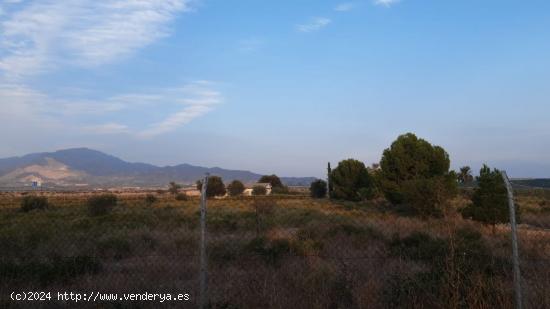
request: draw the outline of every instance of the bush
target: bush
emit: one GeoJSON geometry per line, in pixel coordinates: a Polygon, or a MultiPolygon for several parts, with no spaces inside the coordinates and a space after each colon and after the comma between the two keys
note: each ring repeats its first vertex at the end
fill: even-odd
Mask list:
{"type": "Polygon", "coordinates": [[[158,201],[157,197],[151,194],[147,194],[145,198],[145,201],[146,205],[150,206],[156,202],[158,201]]]}
{"type": "Polygon", "coordinates": [[[244,192],[245,188],[244,184],[240,181],[238,180],[234,180],[227,186],[227,190],[230,196],[238,196],[242,194],[244,192]]]}
{"type": "Polygon", "coordinates": [[[331,198],[355,201],[359,201],[365,198],[370,198],[369,193],[374,190],[374,183],[363,162],[352,159],[348,159],[343,161],[339,162],[338,166],[331,172],[330,179],[332,189],[331,198]]]}
{"type": "Polygon", "coordinates": [[[274,195],[281,194],[289,194],[289,190],[287,186],[279,186],[277,187],[272,187],[271,194],[276,194],[274,195]]]}
{"type": "Polygon", "coordinates": [[[86,274],[94,274],[99,272],[102,268],[100,261],[93,257],[87,256],[76,256],[74,257],[56,257],[39,261],[28,261],[24,260],[16,263],[8,261],[0,261],[0,277],[5,278],[18,278],[28,283],[29,281],[38,283],[45,286],[54,283],[65,283],[73,279],[86,274]]]}
{"type": "Polygon", "coordinates": [[[257,185],[253,187],[252,191],[252,195],[257,196],[262,195],[266,195],[267,193],[267,188],[266,190],[265,186],[257,185]]]}
{"type": "MultiPolygon", "coordinates": [[[[208,182],[206,190],[206,196],[209,198],[217,196],[224,196],[227,192],[225,186],[221,177],[217,176],[211,176],[208,178],[208,182]]],[[[196,184],[197,184],[197,189],[202,192],[202,181],[198,180],[196,184]]]]}
{"type": "MultiPolygon", "coordinates": [[[[472,203],[460,211],[464,218],[469,218],[483,223],[492,225],[494,230],[496,224],[509,222],[509,215],[507,191],[501,172],[495,169],[492,172],[489,167],[485,165],[480,169],[480,175],[477,179],[478,183],[478,188],[476,188],[472,197],[472,203]]],[[[519,209],[516,213],[517,220],[519,218],[519,209]]]]}
{"type": "Polygon", "coordinates": [[[312,198],[322,198],[326,197],[327,191],[327,185],[326,181],[318,179],[318,180],[312,182],[310,186],[310,194],[312,198]]]}
{"type": "Polygon", "coordinates": [[[253,254],[258,256],[263,259],[265,263],[274,266],[279,266],[282,258],[286,255],[289,255],[291,252],[291,246],[289,241],[285,239],[279,239],[270,241],[263,237],[259,237],[250,241],[248,245],[244,249],[253,254]]]}
{"type": "Polygon", "coordinates": [[[92,216],[101,216],[110,213],[117,203],[117,199],[116,195],[112,194],[101,194],[103,195],[95,196],[89,198],[87,203],[89,214],[92,216]]]}
{"type": "Polygon", "coordinates": [[[274,210],[277,206],[276,202],[270,199],[261,199],[254,201],[253,205],[252,206],[255,210],[256,213],[262,215],[267,215],[272,214],[274,210]]]}
{"type": "Polygon", "coordinates": [[[175,197],[176,200],[179,201],[187,201],[188,199],[188,198],[187,194],[182,192],[183,193],[178,193],[175,197]]]}
{"type": "Polygon", "coordinates": [[[180,188],[181,190],[181,185],[178,184],[174,182],[170,182],[169,184],[169,188],[168,190],[171,194],[176,195],[178,194],[179,190],[180,188]]]}
{"type": "Polygon", "coordinates": [[[450,160],[446,151],[442,147],[432,145],[426,141],[418,138],[412,133],[399,136],[389,149],[385,150],[381,161],[380,184],[387,199],[394,204],[408,204],[421,214],[430,215],[437,215],[442,213],[442,208],[451,197],[455,194],[457,186],[456,179],[456,174],[449,171],[450,165],[450,160]],[[422,203],[423,199],[428,201],[427,206],[422,203]]]}
{"type": "Polygon", "coordinates": [[[35,209],[42,210],[46,209],[49,205],[48,201],[46,197],[29,195],[31,196],[26,196],[22,199],[21,204],[21,210],[24,212],[28,212],[35,209]]]}
{"type": "Polygon", "coordinates": [[[476,280],[482,280],[482,284],[490,284],[494,281],[503,280],[504,270],[510,267],[505,260],[492,255],[489,247],[483,240],[481,235],[478,231],[463,228],[456,231],[450,239],[435,238],[425,233],[416,232],[404,238],[394,237],[390,244],[390,253],[394,256],[424,264],[425,268],[419,272],[402,276],[390,277],[385,295],[385,301],[389,302],[394,307],[407,307],[418,297],[423,300],[430,298],[437,302],[436,308],[448,305],[451,301],[460,303],[467,307],[470,291],[479,285],[476,280]]]}

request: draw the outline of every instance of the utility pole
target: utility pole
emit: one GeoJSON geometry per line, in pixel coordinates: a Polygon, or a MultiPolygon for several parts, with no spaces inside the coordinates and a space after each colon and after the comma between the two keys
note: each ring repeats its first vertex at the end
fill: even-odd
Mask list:
{"type": "Polygon", "coordinates": [[[201,230],[200,249],[200,309],[206,309],[208,301],[207,290],[207,266],[206,243],[206,217],[207,207],[206,209],[207,198],[206,194],[207,190],[209,174],[206,172],[202,185],[200,205],[201,230]]]}
{"type": "Polygon", "coordinates": [[[511,232],[512,242],[512,246],[513,272],[514,283],[515,299],[515,309],[522,309],[522,300],[521,281],[521,277],[519,263],[519,258],[518,243],[516,221],[516,217],[514,201],[513,194],[513,189],[510,182],[508,177],[505,171],[501,171],[501,174],[507,189],[509,210],[510,216],[511,232]]]}

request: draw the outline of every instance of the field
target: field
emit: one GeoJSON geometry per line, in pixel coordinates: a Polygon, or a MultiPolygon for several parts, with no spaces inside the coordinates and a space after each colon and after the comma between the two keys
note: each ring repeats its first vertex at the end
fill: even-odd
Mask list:
{"type": "MultiPolygon", "coordinates": [[[[422,220],[399,212],[382,200],[362,203],[315,200],[305,196],[283,196],[217,199],[208,200],[208,260],[209,298],[213,308],[513,308],[513,298],[509,227],[502,225],[495,229],[462,219],[455,210],[467,204],[467,192],[463,192],[453,203],[445,218],[422,220]]],[[[0,307],[24,307],[24,303],[14,303],[6,297],[13,291],[92,291],[104,293],[189,293],[189,302],[123,302],[79,303],[77,307],[102,308],[156,308],[160,307],[195,308],[198,300],[199,264],[199,200],[176,201],[171,195],[154,193],[158,199],[151,204],[146,202],[146,193],[119,193],[117,206],[107,216],[88,216],[86,201],[93,193],[40,193],[48,197],[51,206],[43,211],[20,212],[21,193],[1,193],[0,198],[0,307]]],[[[527,308],[550,308],[550,196],[546,190],[519,192],[517,198],[522,210],[522,221],[519,232],[524,301],[527,308]]],[[[64,303],[70,308],[75,303],[64,303]]]]}

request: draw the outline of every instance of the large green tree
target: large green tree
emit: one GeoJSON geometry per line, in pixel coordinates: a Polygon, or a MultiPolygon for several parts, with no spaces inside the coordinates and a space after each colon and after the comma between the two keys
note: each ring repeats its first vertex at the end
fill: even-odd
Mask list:
{"type": "Polygon", "coordinates": [[[238,180],[234,180],[227,186],[227,190],[231,196],[236,196],[240,195],[244,192],[245,188],[244,184],[240,181],[238,180]]]}
{"type": "MultiPolygon", "coordinates": [[[[223,196],[227,193],[225,186],[221,177],[217,176],[209,176],[207,185],[206,190],[206,196],[209,198],[217,196],[223,196]]],[[[200,181],[197,181],[197,189],[202,192],[202,181],[198,180],[200,181]]]]}
{"type": "Polygon", "coordinates": [[[276,188],[283,187],[282,181],[280,179],[277,175],[263,175],[258,182],[261,183],[270,183],[272,187],[272,188],[276,188]]]}
{"type": "Polygon", "coordinates": [[[384,151],[380,166],[380,185],[387,199],[394,204],[407,204],[423,215],[431,215],[440,214],[447,202],[456,192],[456,174],[449,171],[450,161],[448,153],[441,146],[435,146],[411,133],[407,133],[398,137],[389,148],[384,151]]]}
{"type": "Polygon", "coordinates": [[[332,188],[331,198],[358,201],[366,198],[370,198],[375,189],[374,184],[363,162],[353,159],[348,159],[340,162],[336,168],[331,171],[330,181],[332,188]]]}
{"type": "MultiPolygon", "coordinates": [[[[478,187],[476,188],[472,197],[472,203],[461,210],[463,217],[472,219],[483,223],[492,225],[494,230],[496,224],[509,222],[509,215],[507,189],[501,174],[497,169],[492,170],[485,164],[480,171],[480,175],[477,179],[478,183],[478,187]]],[[[516,215],[519,220],[519,211],[516,211],[516,215]]]]}

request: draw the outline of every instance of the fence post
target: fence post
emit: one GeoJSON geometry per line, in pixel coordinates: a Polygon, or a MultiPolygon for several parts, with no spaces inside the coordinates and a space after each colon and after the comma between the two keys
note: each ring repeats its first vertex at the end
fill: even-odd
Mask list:
{"type": "Polygon", "coordinates": [[[330,162],[328,162],[327,171],[327,198],[329,199],[333,198],[331,196],[331,175],[332,171],[331,167],[330,162]]]}
{"type": "Polygon", "coordinates": [[[501,171],[501,174],[507,189],[508,197],[508,202],[510,215],[511,233],[512,238],[513,268],[514,283],[515,301],[515,309],[522,309],[522,304],[521,277],[519,263],[518,241],[517,236],[516,217],[514,201],[513,194],[513,189],[510,182],[508,177],[505,171],[501,171]]]}
{"type": "Polygon", "coordinates": [[[206,244],[206,204],[207,200],[206,193],[208,182],[209,175],[207,172],[202,183],[201,196],[200,204],[201,224],[200,255],[200,308],[202,309],[206,308],[208,302],[207,289],[207,267],[206,244]]]}

